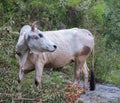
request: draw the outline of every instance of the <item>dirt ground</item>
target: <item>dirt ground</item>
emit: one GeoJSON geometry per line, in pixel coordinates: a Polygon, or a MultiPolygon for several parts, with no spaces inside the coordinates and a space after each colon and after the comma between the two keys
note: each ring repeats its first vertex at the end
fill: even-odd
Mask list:
{"type": "Polygon", "coordinates": [[[84,102],[82,103],[120,103],[120,88],[107,84],[108,85],[104,84],[96,84],[96,90],[94,91],[87,91],[84,95],[83,93],[79,99],[82,101],[84,102]]]}

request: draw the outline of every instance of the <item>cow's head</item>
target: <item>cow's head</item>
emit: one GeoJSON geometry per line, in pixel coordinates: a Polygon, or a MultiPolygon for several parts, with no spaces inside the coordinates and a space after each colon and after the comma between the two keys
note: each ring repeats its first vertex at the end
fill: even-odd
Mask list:
{"type": "Polygon", "coordinates": [[[57,46],[49,39],[47,35],[43,34],[45,33],[41,31],[36,27],[38,27],[36,23],[33,23],[32,28],[30,32],[26,33],[25,40],[26,44],[27,44],[31,52],[36,53],[34,54],[39,54],[41,52],[52,52],[56,50],[57,46]]]}
{"type": "Polygon", "coordinates": [[[38,27],[36,22],[34,23],[33,23],[32,27],[28,25],[23,26],[20,31],[20,34],[16,48],[19,53],[20,51],[23,55],[28,49],[33,53],[38,54],[42,52],[52,52],[56,50],[57,46],[49,39],[47,35],[43,34],[45,33],[41,31],[36,27],[38,27]]]}

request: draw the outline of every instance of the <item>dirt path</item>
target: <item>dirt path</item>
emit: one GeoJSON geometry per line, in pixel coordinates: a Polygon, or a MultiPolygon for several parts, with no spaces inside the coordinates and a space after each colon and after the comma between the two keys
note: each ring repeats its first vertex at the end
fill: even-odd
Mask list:
{"type": "Polygon", "coordinates": [[[120,103],[120,88],[113,86],[109,85],[105,85],[97,84],[96,86],[96,90],[94,91],[89,91],[85,94],[81,95],[80,100],[84,101],[82,102],[85,103],[120,103]]]}

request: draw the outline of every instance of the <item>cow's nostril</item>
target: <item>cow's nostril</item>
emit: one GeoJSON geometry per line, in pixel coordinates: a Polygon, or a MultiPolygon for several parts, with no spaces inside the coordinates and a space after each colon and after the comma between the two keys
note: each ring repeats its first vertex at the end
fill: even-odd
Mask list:
{"type": "Polygon", "coordinates": [[[55,45],[52,46],[56,49],[58,47],[55,45]]]}

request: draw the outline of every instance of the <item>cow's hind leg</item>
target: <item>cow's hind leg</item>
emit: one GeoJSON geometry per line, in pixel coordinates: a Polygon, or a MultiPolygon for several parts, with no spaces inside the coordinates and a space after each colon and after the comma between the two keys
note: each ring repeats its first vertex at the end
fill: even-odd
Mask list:
{"type": "Polygon", "coordinates": [[[85,62],[82,70],[84,75],[84,80],[83,84],[84,88],[88,90],[89,89],[88,85],[88,81],[89,69],[86,62],[85,62]]]}
{"type": "Polygon", "coordinates": [[[85,57],[83,56],[79,56],[81,57],[76,57],[75,62],[75,72],[74,70],[75,74],[75,79],[74,84],[79,84],[80,80],[80,74],[82,71],[85,61],[85,57]]]}
{"type": "Polygon", "coordinates": [[[76,56],[75,61],[75,82],[76,82],[80,83],[78,82],[80,78],[80,73],[83,71],[85,79],[85,83],[86,81],[85,86],[87,85],[88,77],[88,73],[87,68],[88,68],[86,63],[86,59],[87,59],[90,53],[90,48],[86,46],[84,46],[81,51],[79,55],[79,52],[76,56]],[[84,71],[84,69],[85,69],[85,70],[84,71]]]}

